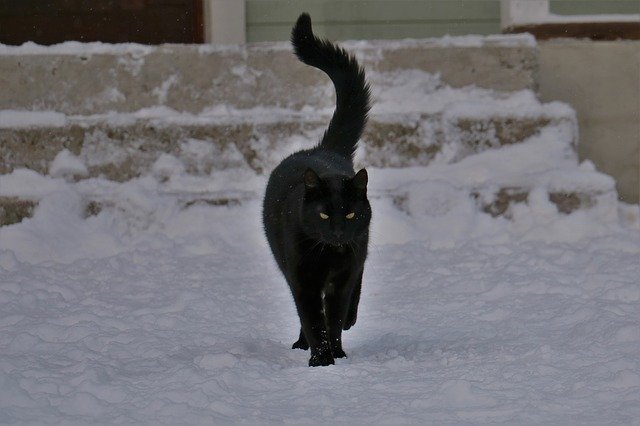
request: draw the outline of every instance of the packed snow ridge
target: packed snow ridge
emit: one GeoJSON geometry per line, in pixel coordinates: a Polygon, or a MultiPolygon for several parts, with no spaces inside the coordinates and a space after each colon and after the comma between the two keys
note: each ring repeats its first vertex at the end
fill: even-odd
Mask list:
{"type": "MultiPolygon", "coordinates": [[[[132,54],[138,56],[144,56],[163,47],[156,47],[133,43],[124,43],[114,44],[98,42],[84,43],[72,41],[62,43],[50,46],[44,46],[31,42],[27,42],[19,46],[13,46],[0,44],[0,55],[85,55],[106,54],[113,55],[132,54]]],[[[351,49],[364,46],[368,46],[387,48],[406,45],[408,43],[446,47],[514,46],[527,45],[531,46],[535,45],[535,38],[529,34],[517,34],[513,35],[484,35],[448,36],[436,38],[420,39],[407,39],[399,41],[349,41],[341,43],[351,49]]],[[[241,45],[230,45],[206,44],[198,47],[201,53],[236,51],[241,51],[247,48],[241,45]]],[[[269,42],[267,43],[253,43],[249,48],[263,49],[266,45],[270,49],[290,50],[290,42],[269,42]]]]}

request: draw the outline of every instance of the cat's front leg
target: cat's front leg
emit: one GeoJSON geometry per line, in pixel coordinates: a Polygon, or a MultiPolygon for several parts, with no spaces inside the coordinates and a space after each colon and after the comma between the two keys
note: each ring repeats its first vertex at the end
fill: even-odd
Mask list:
{"type": "Polygon", "coordinates": [[[312,286],[306,288],[302,288],[297,285],[293,293],[301,323],[303,333],[311,350],[311,356],[309,362],[309,366],[327,366],[335,363],[329,342],[329,338],[325,323],[323,311],[322,295],[320,287],[312,286]]]}
{"type": "Polygon", "coordinates": [[[319,345],[315,347],[311,346],[311,355],[309,361],[309,367],[326,366],[335,364],[333,353],[330,345],[327,340],[323,340],[319,345]]]}
{"type": "Polygon", "coordinates": [[[325,296],[325,310],[327,318],[330,346],[334,358],[345,358],[346,354],[342,347],[342,338],[341,338],[344,319],[346,309],[342,292],[336,292],[325,296]]]}
{"type": "Polygon", "coordinates": [[[342,347],[342,333],[347,315],[354,285],[354,281],[349,272],[344,272],[334,277],[328,287],[325,296],[325,311],[327,319],[330,343],[334,358],[345,358],[347,356],[342,347]]]}
{"type": "Polygon", "coordinates": [[[361,271],[356,280],[355,285],[350,296],[349,301],[349,305],[346,316],[343,326],[343,330],[349,330],[356,323],[359,303],[361,291],[363,272],[361,271]]]}

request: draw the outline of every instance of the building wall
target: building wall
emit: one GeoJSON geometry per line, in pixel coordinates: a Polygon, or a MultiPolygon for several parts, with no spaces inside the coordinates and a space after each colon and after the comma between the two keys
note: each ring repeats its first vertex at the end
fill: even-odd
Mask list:
{"type": "Polygon", "coordinates": [[[622,200],[634,204],[640,202],[640,41],[595,42],[587,40],[558,40],[539,43],[540,65],[538,82],[541,99],[545,101],[558,100],[568,103],[576,110],[579,126],[579,136],[578,151],[581,159],[590,159],[598,169],[616,178],[618,194],[622,200]]]}
{"type": "Polygon", "coordinates": [[[557,14],[564,15],[591,14],[635,14],[640,13],[640,2],[636,0],[551,0],[550,5],[550,11],[557,14]]]}
{"type": "MultiPolygon", "coordinates": [[[[246,0],[247,41],[265,41],[288,40],[291,26],[299,14],[304,11],[311,13],[317,32],[334,40],[357,39],[392,39],[437,37],[445,35],[488,34],[500,33],[500,0],[246,0]]],[[[552,13],[563,14],[613,14],[640,13],[640,0],[551,0],[550,7],[552,13]]]]}

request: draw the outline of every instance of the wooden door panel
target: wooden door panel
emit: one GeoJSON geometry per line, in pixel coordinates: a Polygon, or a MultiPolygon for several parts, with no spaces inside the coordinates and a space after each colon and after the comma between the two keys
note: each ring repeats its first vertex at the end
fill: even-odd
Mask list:
{"type": "Polygon", "coordinates": [[[202,0],[53,0],[45,2],[38,0],[0,0],[0,43],[15,45],[30,41],[46,45],[72,40],[87,42],[97,41],[113,43],[132,42],[147,44],[176,43],[204,43],[202,0]]]}

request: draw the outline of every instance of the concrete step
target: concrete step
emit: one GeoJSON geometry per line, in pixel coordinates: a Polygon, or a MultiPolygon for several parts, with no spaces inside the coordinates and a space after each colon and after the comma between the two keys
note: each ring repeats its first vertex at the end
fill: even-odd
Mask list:
{"type": "MultiPolygon", "coordinates": [[[[47,175],[53,159],[65,148],[78,156],[89,170],[85,177],[103,176],[116,181],[123,181],[148,173],[161,154],[171,154],[183,162],[188,172],[196,175],[229,168],[248,167],[260,174],[270,170],[287,154],[299,149],[312,146],[318,142],[331,116],[279,113],[214,116],[179,114],[168,111],[145,115],[125,114],[88,117],[60,115],[46,119],[36,112],[12,127],[0,129],[0,174],[8,173],[17,168],[28,168],[47,175]]],[[[508,111],[498,104],[489,114],[485,105],[481,115],[471,104],[453,106],[438,113],[372,114],[357,157],[360,164],[377,167],[425,166],[433,162],[454,163],[472,154],[521,142],[550,126],[558,128],[563,141],[572,148],[576,143],[575,116],[572,110],[561,104],[539,104],[524,114],[508,111]]]]}
{"type": "MultiPolygon", "coordinates": [[[[202,204],[220,206],[241,204],[259,198],[256,181],[237,185],[226,177],[213,186],[219,173],[236,172],[261,180],[286,154],[315,145],[322,135],[334,108],[333,88],[324,74],[298,63],[286,42],[223,47],[203,46],[147,46],[67,43],[47,48],[31,45],[0,48],[0,174],[22,173],[60,175],[54,161],[72,152],[80,164],[65,177],[80,188],[86,217],[102,211],[136,209],[113,188],[141,175],[159,184],[161,194],[183,209],[202,204]]],[[[442,193],[474,202],[477,209],[495,217],[511,218],[519,206],[546,200],[564,214],[615,203],[615,189],[610,179],[593,171],[580,169],[575,149],[578,134],[574,110],[562,103],[540,103],[534,93],[538,51],[531,36],[513,36],[445,38],[441,39],[343,43],[363,62],[373,89],[374,107],[357,156],[357,164],[374,168],[371,198],[388,201],[409,215],[422,215],[440,201],[442,193]],[[454,188],[439,193],[441,181],[454,188]]],[[[42,197],[36,192],[3,192],[0,184],[0,225],[14,223],[32,215],[42,197]]]]}
{"type": "MultiPolygon", "coordinates": [[[[515,206],[530,203],[532,188],[526,187],[502,187],[489,192],[478,189],[472,191],[468,194],[475,202],[478,209],[494,217],[504,217],[510,220],[513,216],[513,210],[515,206]]],[[[545,195],[547,199],[556,209],[560,213],[567,215],[579,210],[584,210],[595,206],[601,199],[605,198],[609,201],[615,201],[608,195],[616,194],[609,189],[588,191],[572,190],[548,192],[545,195]]],[[[406,193],[389,193],[384,196],[392,199],[394,205],[400,210],[408,214],[413,214],[408,205],[411,196],[406,193]]]]}
{"type": "MultiPolygon", "coordinates": [[[[70,115],[104,114],[110,111],[131,112],[158,106],[165,106],[177,111],[196,113],[219,106],[242,109],[264,106],[300,111],[306,105],[331,108],[333,104],[331,84],[323,73],[302,64],[295,59],[288,43],[262,43],[233,46],[187,45],[144,46],[127,44],[117,45],[71,42],[49,47],[28,44],[18,47],[0,45],[0,110],[54,111],[70,115]]],[[[345,47],[357,55],[371,78],[401,70],[416,70],[439,75],[443,84],[455,88],[473,85],[480,88],[507,92],[535,88],[535,75],[538,66],[536,41],[527,35],[480,37],[449,37],[438,39],[343,43],[345,47]]]]}
{"type": "Polygon", "coordinates": [[[23,199],[19,197],[11,196],[0,196],[0,226],[5,226],[21,222],[23,219],[31,217],[38,202],[31,199],[23,199]]]}
{"type": "MultiPolygon", "coordinates": [[[[373,183],[369,196],[371,200],[388,200],[399,210],[410,216],[418,217],[431,215],[438,217],[452,209],[459,208],[460,199],[472,200],[477,209],[493,217],[513,219],[515,210],[519,207],[546,202],[561,214],[568,215],[578,211],[598,209],[606,215],[616,208],[617,195],[613,182],[608,176],[587,170],[580,170],[575,168],[568,173],[591,182],[586,185],[577,185],[557,180],[558,187],[542,189],[533,185],[525,185],[517,186],[485,184],[452,190],[448,188],[444,191],[439,191],[444,183],[428,178],[419,182],[405,184],[392,189],[373,183]]],[[[223,190],[196,190],[185,188],[180,190],[165,188],[158,190],[157,197],[170,200],[179,209],[186,209],[196,206],[232,207],[260,199],[262,193],[258,190],[227,189],[223,190]]],[[[104,211],[117,212],[122,215],[136,217],[147,214],[141,204],[131,201],[130,196],[117,187],[112,190],[81,190],[84,217],[96,216],[104,211]]],[[[41,200],[38,196],[0,196],[0,226],[12,225],[32,216],[41,200]]],[[[380,169],[373,169],[373,175],[380,173],[380,169]]],[[[203,181],[201,186],[206,189],[207,183],[203,181]]]]}
{"type": "MultiPolygon", "coordinates": [[[[520,204],[527,204],[529,201],[531,188],[500,188],[491,199],[487,199],[476,192],[469,194],[474,198],[479,209],[493,217],[502,217],[511,218],[514,206],[520,204]]],[[[176,201],[180,209],[184,209],[197,205],[220,206],[235,206],[256,198],[258,194],[246,193],[210,193],[208,194],[176,194],[176,201]]],[[[548,199],[556,208],[558,212],[568,215],[576,211],[590,208],[596,205],[599,199],[606,196],[607,192],[552,192],[547,194],[548,199]]],[[[0,197],[0,227],[17,223],[32,216],[39,201],[27,200],[16,197],[0,197]]],[[[85,200],[84,217],[94,216],[105,210],[114,210],[121,207],[117,202],[97,196],[95,197],[88,196],[85,200]]],[[[370,199],[390,198],[398,209],[406,213],[411,214],[407,206],[409,197],[405,194],[377,194],[373,193],[370,199]]]]}
{"type": "MultiPolygon", "coordinates": [[[[294,132],[284,139],[275,138],[272,133],[264,132],[252,139],[247,136],[258,129],[269,129],[274,123],[256,120],[244,131],[247,142],[238,144],[239,130],[230,127],[218,130],[219,134],[231,139],[219,144],[201,139],[186,139],[180,144],[171,145],[178,137],[167,138],[169,150],[159,154],[158,145],[167,141],[153,140],[153,130],[143,144],[136,146],[136,152],[148,157],[122,154],[132,143],[125,143],[121,152],[103,152],[98,144],[80,145],[81,157],[95,176],[99,170],[108,178],[108,164],[90,165],[90,152],[96,153],[96,158],[127,158],[126,164],[113,162],[111,171],[118,177],[125,166],[140,173],[142,178],[118,183],[116,179],[86,179],[90,172],[80,160],[74,165],[72,155],[66,151],[67,173],[59,165],[48,169],[52,178],[28,169],[18,169],[7,175],[0,175],[0,224],[14,223],[30,216],[41,198],[47,194],[68,190],[71,184],[82,197],[86,216],[95,215],[104,210],[125,211],[140,208],[139,203],[133,201],[140,193],[130,193],[126,188],[144,183],[145,191],[157,192],[160,197],[169,197],[178,208],[188,208],[194,205],[228,206],[259,199],[268,170],[251,167],[247,158],[253,158],[255,164],[278,162],[288,152],[303,148],[313,135],[319,137],[324,127],[304,129],[310,123],[298,120],[289,124],[294,132]],[[148,161],[143,170],[135,161],[148,161]],[[74,170],[79,173],[74,182],[74,170]]],[[[540,200],[545,199],[561,213],[570,214],[578,210],[615,208],[616,194],[613,179],[599,173],[588,163],[580,165],[573,145],[574,123],[569,120],[550,123],[537,128],[535,133],[515,143],[502,145],[497,149],[476,144],[470,147],[459,142],[441,148],[441,154],[450,151],[466,152],[466,157],[436,155],[428,167],[388,167],[384,164],[370,169],[371,199],[389,200],[394,206],[410,215],[440,214],[460,204],[460,200],[470,200],[478,209],[492,216],[510,218],[520,205],[540,204],[540,200]]],[[[407,150],[401,156],[396,152],[387,155],[413,160],[407,150]]],[[[249,125],[245,120],[234,123],[240,130],[249,125]]],[[[62,125],[61,138],[72,133],[62,125]]],[[[113,140],[105,140],[106,148],[115,147],[113,140]]],[[[184,127],[169,125],[175,131],[184,131],[184,127]]],[[[289,128],[278,121],[278,128],[289,128]]],[[[379,158],[385,158],[384,152],[378,152],[379,158]]],[[[416,140],[423,140],[424,135],[418,135],[416,140]]],[[[121,126],[115,131],[127,129],[121,126]]]]}

